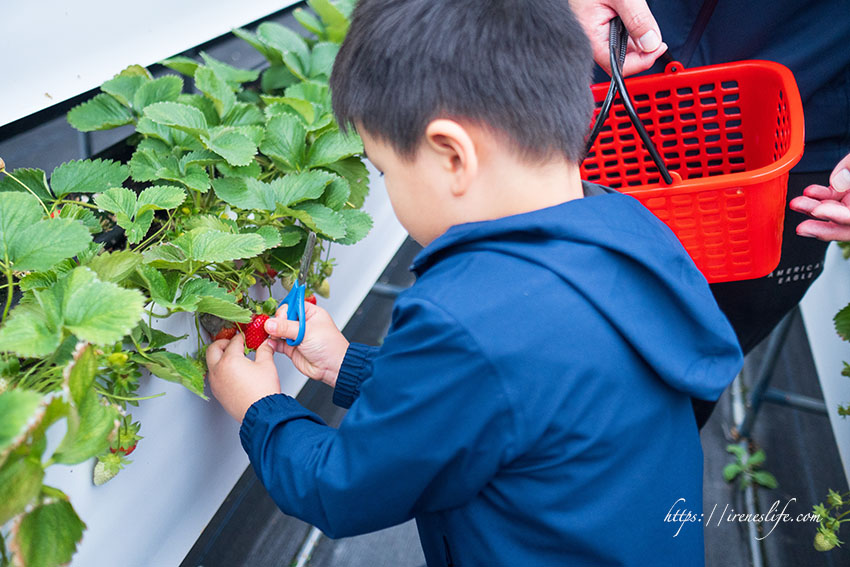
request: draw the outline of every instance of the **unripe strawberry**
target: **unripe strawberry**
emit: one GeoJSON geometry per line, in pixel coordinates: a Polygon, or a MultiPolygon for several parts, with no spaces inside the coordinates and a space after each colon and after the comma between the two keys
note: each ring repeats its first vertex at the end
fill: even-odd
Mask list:
{"type": "Polygon", "coordinates": [[[123,352],[112,352],[107,358],[107,363],[111,366],[120,366],[126,363],[128,359],[128,355],[123,352]]]}
{"type": "Polygon", "coordinates": [[[315,289],[315,293],[325,298],[328,298],[330,294],[330,287],[328,279],[324,279],[319,286],[315,289]]]}
{"type": "Polygon", "coordinates": [[[836,543],[822,533],[822,532],[818,532],[815,536],[814,541],[814,548],[818,551],[824,552],[829,551],[835,547],[836,543]]]}

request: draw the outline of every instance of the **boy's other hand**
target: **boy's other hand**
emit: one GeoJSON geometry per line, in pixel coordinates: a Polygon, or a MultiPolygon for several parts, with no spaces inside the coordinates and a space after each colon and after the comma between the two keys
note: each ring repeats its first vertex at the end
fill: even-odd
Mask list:
{"type": "Polygon", "coordinates": [[[814,218],[802,222],[798,225],[796,231],[799,236],[811,237],[824,241],[850,241],[850,154],[842,159],[835,167],[830,177],[830,186],[812,185],[805,189],[802,196],[792,199],[789,204],[792,210],[809,215],[814,218]]]}
{"type": "Polygon", "coordinates": [[[213,395],[230,415],[240,422],[252,404],[266,396],[281,392],[279,379],[274,362],[274,349],[268,340],[257,348],[254,361],[244,355],[244,335],[239,333],[229,340],[221,339],[209,345],[206,355],[209,381],[213,395]]]}
{"type": "Polygon", "coordinates": [[[289,346],[284,339],[295,339],[298,334],[299,322],[287,320],[287,309],[285,305],[277,311],[276,316],[266,321],[266,330],[270,336],[268,341],[273,349],[284,354],[291,359],[297,370],[309,378],[320,381],[335,388],[337,376],[347,350],[349,343],[338,329],[327,311],[310,303],[305,303],[306,327],[302,342],[297,346],[289,346]]]}
{"type": "Polygon", "coordinates": [[[645,0],[569,0],[570,6],[590,39],[594,60],[611,75],[609,47],[610,20],[619,15],[629,33],[629,38],[623,72],[627,76],[649,69],[660,56],[667,50],[667,45],[662,40],[660,29],[645,0]]]}

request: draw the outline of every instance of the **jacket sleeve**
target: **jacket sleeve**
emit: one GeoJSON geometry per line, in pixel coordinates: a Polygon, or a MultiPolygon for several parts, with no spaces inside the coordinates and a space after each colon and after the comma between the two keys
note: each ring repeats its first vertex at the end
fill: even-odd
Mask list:
{"type": "Polygon", "coordinates": [[[478,493],[504,464],[515,458],[515,421],[498,374],[457,321],[426,300],[398,301],[392,328],[380,350],[371,358],[372,372],[339,428],[333,430],[287,395],[275,395],[260,400],[248,410],[240,431],[241,441],[261,481],[282,510],[316,526],[331,537],[344,537],[385,528],[411,519],[417,512],[437,510],[462,505],[478,493]]]}
{"type": "Polygon", "coordinates": [[[380,349],[352,342],[347,350],[337,378],[333,396],[334,404],[347,410],[359,396],[361,384],[372,372],[372,359],[380,349]]]}

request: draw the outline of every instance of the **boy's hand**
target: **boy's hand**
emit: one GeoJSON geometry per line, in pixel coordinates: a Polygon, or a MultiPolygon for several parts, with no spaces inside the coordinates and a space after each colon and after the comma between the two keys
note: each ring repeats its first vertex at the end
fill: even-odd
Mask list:
{"type": "Polygon", "coordinates": [[[306,330],[301,344],[295,347],[287,344],[285,339],[295,339],[298,334],[299,322],[286,320],[287,307],[283,306],[277,311],[276,316],[266,321],[266,330],[270,336],[267,342],[271,344],[273,349],[283,353],[291,359],[296,369],[309,378],[320,381],[335,388],[337,376],[349,344],[334,323],[327,311],[308,302],[305,306],[306,330]]]}
{"type": "Polygon", "coordinates": [[[251,405],[260,399],[269,395],[281,392],[279,379],[273,359],[275,351],[268,340],[257,348],[254,361],[244,355],[244,335],[240,332],[230,340],[224,339],[218,340],[209,345],[206,355],[210,385],[214,396],[231,416],[240,422],[251,405]]]}

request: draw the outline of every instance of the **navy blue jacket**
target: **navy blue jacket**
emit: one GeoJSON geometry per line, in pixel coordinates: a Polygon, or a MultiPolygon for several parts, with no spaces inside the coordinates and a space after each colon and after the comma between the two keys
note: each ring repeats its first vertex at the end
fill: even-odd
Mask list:
{"type": "Polygon", "coordinates": [[[288,396],[279,394],[257,401],[247,413],[239,435],[255,471],[281,509],[316,526],[333,538],[378,530],[415,518],[429,566],[509,566],[650,565],[654,564],[698,566],[704,563],[703,528],[699,523],[679,527],[668,514],[684,508],[696,514],[702,511],[703,458],[690,398],[716,399],[740,369],[742,357],[732,330],[717,306],[705,281],[670,230],[631,197],[607,193],[524,214],[452,227],[415,258],[416,283],[397,299],[388,336],[380,348],[352,344],[346,354],[334,398],[351,409],[336,430],[288,396]]]}
{"type": "MultiPolygon", "coordinates": [[[[720,0],[687,67],[693,67],[749,59],[758,59],[775,61],[785,65],[794,73],[804,105],[806,132],[806,150],[795,171],[831,171],[840,159],[850,152],[850,22],[850,1],[846,0],[720,0]]],[[[704,0],[649,0],[648,4],[657,20],[670,53],[674,58],[678,58],[704,0]]],[[[659,63],[652,72],[659,72],[664,69],[659,63]]]]}

